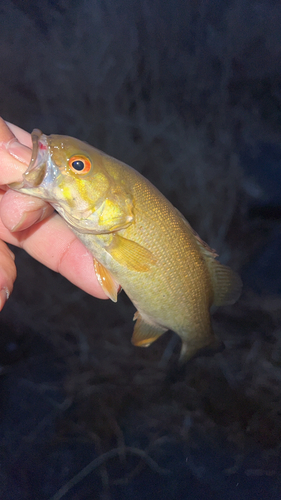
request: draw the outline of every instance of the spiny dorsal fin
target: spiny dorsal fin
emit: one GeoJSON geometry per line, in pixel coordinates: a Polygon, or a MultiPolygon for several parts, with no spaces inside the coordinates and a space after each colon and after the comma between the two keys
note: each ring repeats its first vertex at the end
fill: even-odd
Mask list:
{"type": "Polygon", "coordinates": [[[163,334],[167,331],[167,329],[153,325],[149,324],[143,320],[139,312],[137,311],[134,316],[134,320],[137,319],[134,329],[132,338],[131,340],[133,345],[141,347],[147,347],[163,334]]]}
{"type": "Polygon", "coordinates": [[[190,227],[191,229],[198,245],[202,254],[207,257],[210,258],[210,257],[214,259],[216,257],[218,257],[218,254],[216,252],[216,250],[212,249],[206,242],[201,239],[199,235],[195,232],[191,226],[190,227]]]}
{"type": "Polygon", "coordinates": [[[202,240],[198,234],[192,227],[182,214],[176,208],[177,213],[188,228],[195,238],[200,250],[205,256],[214,258],[218,256],[218,255],[215,250],[210,247],[206,242],[202,240]]]}
{"type": "Polygon", "coordinates": [[[242,281],[238,275],[228,267],[223,265],[215,259],[218,255],[215,250],[210,247],[206,242],[204,242],[179,211],[179,214],[194,236],[197,244],[209,270],[212,282],[214,298],[213,301],[213,305],[220,306],[234,304],[240,296],[242,288],[242,281]]]}

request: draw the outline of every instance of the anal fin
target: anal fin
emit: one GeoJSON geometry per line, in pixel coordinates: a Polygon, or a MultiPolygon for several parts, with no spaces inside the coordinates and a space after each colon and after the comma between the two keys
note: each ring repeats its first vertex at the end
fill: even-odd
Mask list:
{"type": "Polygon", "coordinates": [[[105,293],[113,302],[117,302],[117,296],[119,289],[119,285],[117,284],[112,276],[108,270],[100,263],[94,258],[94,267],[97,278],[102,288],[105,293]]]}
{"type": "Polygon", "coordinates": [[[133,345],[141,347],[147,347],[156,340],[164,333],[168,330],[167,329],[154,325],[147,323],[142,317],[139,312],[136,312],[134,316],[134,321],[136,318],[136,323],[134,328],[133,335],[131,340],[133,345]]]}

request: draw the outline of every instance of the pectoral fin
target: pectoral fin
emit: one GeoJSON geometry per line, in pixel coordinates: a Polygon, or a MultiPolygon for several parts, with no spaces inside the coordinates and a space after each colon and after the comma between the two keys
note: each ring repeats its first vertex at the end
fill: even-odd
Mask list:
{"type": "Polygon", "coordinates": [[[121,265],[133,271],[140,272],[145,272],[149,270],[152,266],[156,264],[156,260],[152,253],[144,247],[133,241],[125,238],[116,234],[113,239],[110,245],[106,250],[112,257],[115,260],[121,265]]]}
{"type": "Polygon", "coordinates": [[[115,281],[108,270],[94,258],[94,267],[97,278],[102,288],[105,293],[113,302],[117,302],[117,295],[119,288],[119,286],[115,281]]]}
{"type": "Polygon", "coordinates": [[[147,347],[163,334],[167,331],[167,329],[153,325],[151,325],[144,321],[138,311],[134,316],[134,320],[137,319],[134,329],[133,335],[131,340],[133,345],[141,347],[147,347]]]}

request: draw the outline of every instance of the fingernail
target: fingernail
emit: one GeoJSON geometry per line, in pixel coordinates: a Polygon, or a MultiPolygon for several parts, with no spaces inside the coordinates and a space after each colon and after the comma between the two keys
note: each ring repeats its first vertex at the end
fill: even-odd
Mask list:
{"type": "Polygon", "coordinates": [[[30,163],[31,157],[31,153],[32,153],[31,149],[25,146],[20,143],[15,139],[12,139],[6,144],[6,148],[11,155],[19,161],[27,165],[30,163]]]}
{"type": "Polygon", "coordinates": [[[0,291],[0,311],[2,310],[4,306],[10,295],[10,293],[7,287],[3,287],[0,291]]]}
{"type": "Polygon", "coordinates": [[[16,225],[11,228],[11,232],[15,232],[19,230],[23,230],[26,229],[32,225],[41,221],[44,217],[46,210],[45,206],[43,208],[31,211],[28,211],[24,212],[20,220],[16,225]]]}
{"type": "Polygon", "coordinates": [[[7,249],[11,258],[13,259],[14,262],[15,260],[15,254],[11,251],[9,247],[7,247],[7,249]]]}

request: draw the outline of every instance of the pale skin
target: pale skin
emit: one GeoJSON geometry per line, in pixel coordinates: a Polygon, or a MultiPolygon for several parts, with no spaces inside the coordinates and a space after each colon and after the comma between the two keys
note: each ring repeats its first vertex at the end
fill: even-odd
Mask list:
{"type": "Polygon", "coordinates": [[[92,256],[89,252],[77,238],[58,214],[56,214],[51,206],[39,199],[12,191],[6,186],[10,183],[20,181],[30,162],[32,144],[30,134],[16,126],[6,122],[0,118],[0,311],[12,291],[14,282],[16,278],[16,268],[13,254],[6,244],[7,243],[23,248],[33,257],[51,269],[61,274],[81,289],[94,296],[103,299],[107,298],[97,280],[94,269],[92,256]]]}

